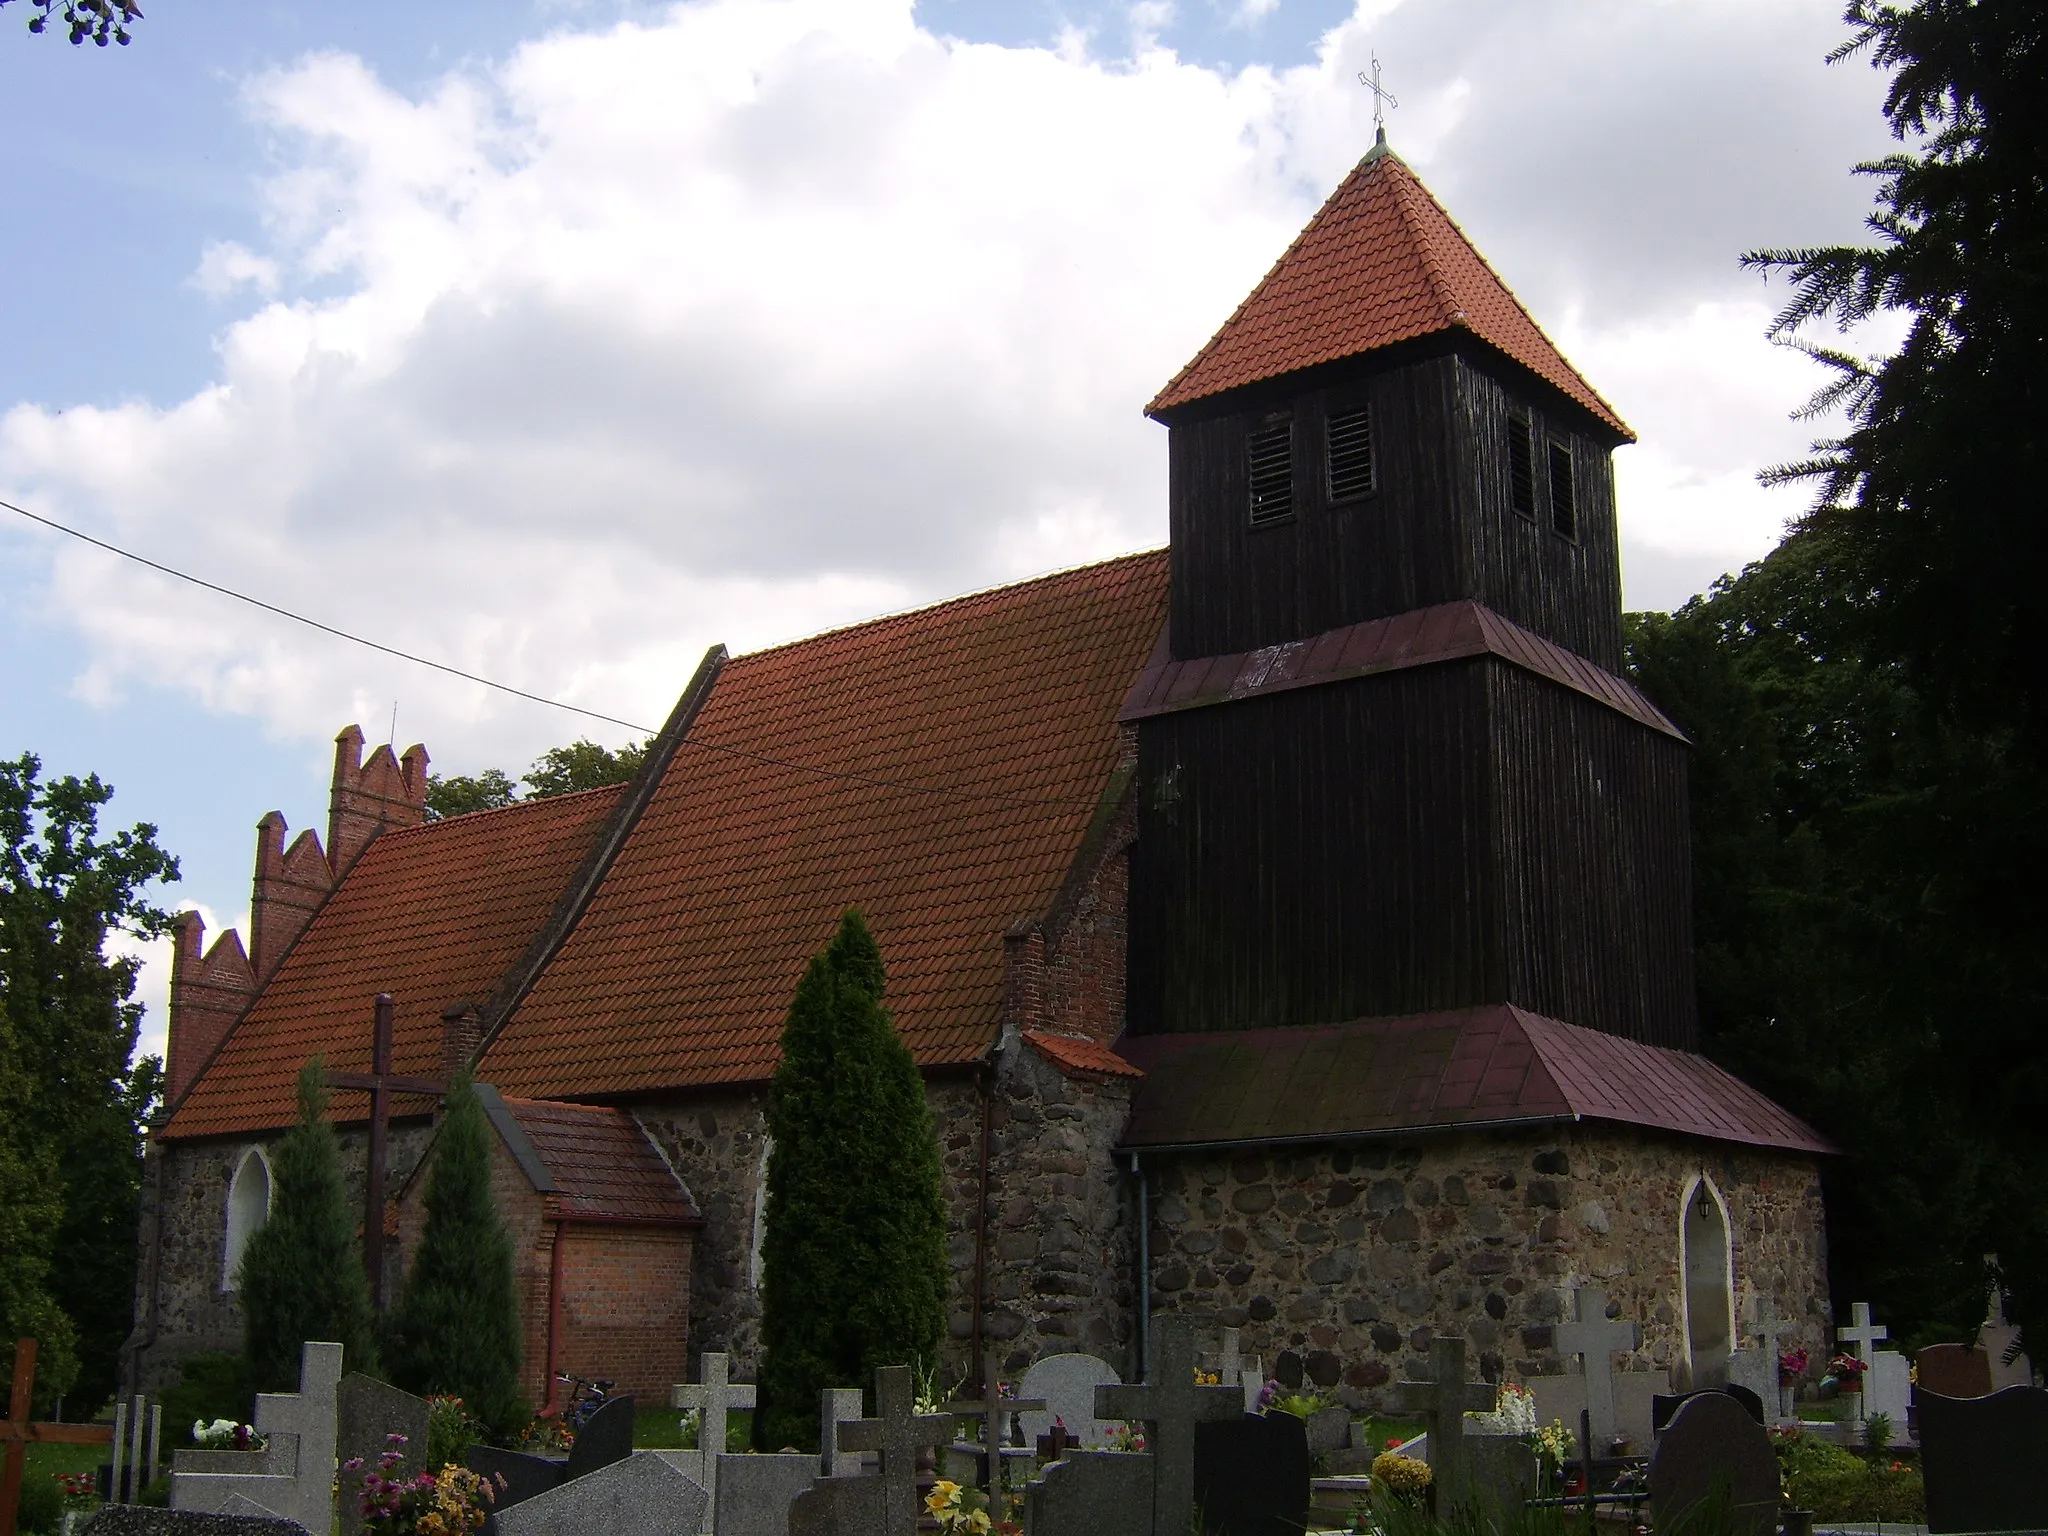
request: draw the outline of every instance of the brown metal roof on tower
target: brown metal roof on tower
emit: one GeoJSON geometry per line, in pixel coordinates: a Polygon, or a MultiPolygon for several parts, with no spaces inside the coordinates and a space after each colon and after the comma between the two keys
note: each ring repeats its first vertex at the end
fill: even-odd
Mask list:
{"type": "Polygon", "coordinates": [[[1381,140],[1353,170],[1214,337],[1145,409],[1153,417],[1240,387],[1426,336],[1462,329],[1553,385],[1625,441],[1635,435],[1554,345],[1421,181],[1381,140]]]}

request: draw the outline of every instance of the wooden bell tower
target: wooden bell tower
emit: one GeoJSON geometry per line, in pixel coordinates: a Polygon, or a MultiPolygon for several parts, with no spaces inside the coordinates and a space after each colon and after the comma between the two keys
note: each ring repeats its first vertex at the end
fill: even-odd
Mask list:
{"type": "Polygon", "coordinates": [[[1222,329],[1147,409],[1169,429],[1172,608],[1168,645],[1126,703],[1140,736],[1140,829],[1132,870],[1129,1016],[1134,1033],[1324,1024],[1501,1002],[1648,1042],[1690,1048],[1695,1036],[1683,739],[1621,676],[1620,570],[1610,453],[1633,434],[1560,354],[1414,174],[1382,141],[1353,171],[1222,329]]]}

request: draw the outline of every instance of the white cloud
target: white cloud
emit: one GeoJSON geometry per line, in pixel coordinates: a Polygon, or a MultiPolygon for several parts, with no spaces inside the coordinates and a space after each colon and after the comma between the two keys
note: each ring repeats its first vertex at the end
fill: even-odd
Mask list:
{"type": "MultiPolygon", "coordinates": [[[[607,713],[657,724],[705,643],[745,647],[1164,538],[1164,434],[1139,409],[1222,320],[1371,139],[1370,98],[1354,77],[1378,48],[1402,103],[1389,132],[1571,353],[1646,435],[1621,461],[1630,538],[1648,548],[1734,562],[1766,548],[1784,511],[1749,476],[1788,449],[1784,414],[1810,384],[1758,338],[1766,305],[1732,260],[1744,245],[1853,235],[1862,196],[1845,167],[1879,143],[1874,83],[1817,63],[1836,33],[1832,0],[1456,6],[1371,0],[1302,68],[1218,73],[1159,48],[1155,8],[1132,6],[1130,56],[1105,59],[1076,31],[1048,51],[958,43],[920,29],[906,0],[700,0],[649,24],[555,33],[405,96],[344,55],[319,55],[248,83],[249,111],[278,147],[263,249],[209,246],[197,281],[249,305],[220,336],[217,382],[184,401],[56,411],[20,405],[0,419],[0,471],[45,509],[217,580],[405,648],[607,713]]],[[[41,605],[85,632],[95,660],[77,688],[97,699],[144,678],[308,741],[401,704],[401,736],[424,736],[443,767],[513,766],[587,726],[295,629],[79,548],[55,553],[41,605]]]]}

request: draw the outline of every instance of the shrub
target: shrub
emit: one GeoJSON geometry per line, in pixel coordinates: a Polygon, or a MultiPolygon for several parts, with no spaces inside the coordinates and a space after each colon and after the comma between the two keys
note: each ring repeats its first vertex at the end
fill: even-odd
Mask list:
{"type": "Polygon", "coordinates": [[[242,1258],[237,1282],[245,1314],[245,1350],[252,1386],[259,1391],[296,1391],[303,1343],[309,1339],[342,1343],[344,1368],[374,1374],[379,1371],[374,1310],[341,1169],[338,1140],[325,1118],[324,1061],[316,1056],[302,1070],[298,1081],[299,1121],[279,1146],[274,1166],[275,1195],[269,1220],[252,1235],[242,1258]]]}
{"type": "Polygon", "coordinates": [[[22,1477],[17,1507],[17,1529],[24,1533],[37,1533],[41,1536],[53,1536],[60,1524],[63,1511],[62,1493],[54,1475],[32,1474],[22,1477]]]}
{"type": "Polygon", "coordinates": [[[880,952],[859,911],[848,908],[829,947],[810,962],[787,1015],[770,1100],[759,1402],[752,1444],[815,1446],[820,1389],[854,1384],[871,1391],[874,1368],[935,1357],[944,1333],[947,1273],[941,1155],[920,1074],[881,1001],[886,977],[880,952]]]}
{"type": "Polygon", "coordinates": [[[254,1396],[244,1356],[226,1352],[209,1352],[189,1356],[180,1362],[178,1380],[161,1394],[162,1420],[175,1436],[189,1438],[190,1427],[196,1420],[209,1422],[225,1418],[242,1424],[252,1420],[254,1396]]]}
{"type": "Polygon", "coordinates": [[[427,1217],[391,1335],[398,1384],[418,1394],[457,1396],[495,1443],[507,1444],[531,1416],[521,1385],[520,1298],[514,1275],[512,1241],[496,1207],[491,1185],[492,1130],[466,1070],[450,1088],[424,1199],[427,1217]]]}

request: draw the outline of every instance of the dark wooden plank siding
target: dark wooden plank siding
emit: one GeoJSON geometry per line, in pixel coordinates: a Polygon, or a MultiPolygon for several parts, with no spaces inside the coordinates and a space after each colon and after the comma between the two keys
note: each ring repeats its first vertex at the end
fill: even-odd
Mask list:
{"type": "Polygon", "coordinates": [[[1447,1008],[1499,994],[1505,984],[1501,947],[1480,894],[1492,887],[1485,679],[1478,661],[1463,661],[1146,720],[1140,726],[1140,833],[1132,855],[1129,1021],[1134,1032],[1254,1028],[1447,1008]]]}
{"type": "Polygon", "coordinates": [[[1505,936],[1509,1000],[1540,1014],[1650,1043],[1689,1050],[1697,1048],[1684,745],[1595,702],[1514,667],[1490,660],[1486,665],[1492,724],[1501,926],[1505,936]]]}

